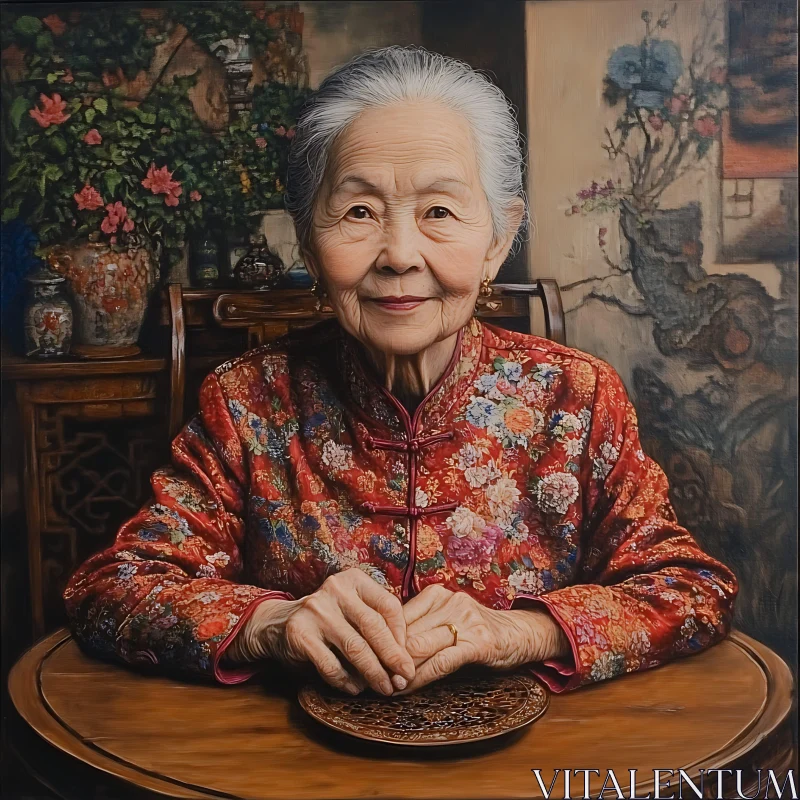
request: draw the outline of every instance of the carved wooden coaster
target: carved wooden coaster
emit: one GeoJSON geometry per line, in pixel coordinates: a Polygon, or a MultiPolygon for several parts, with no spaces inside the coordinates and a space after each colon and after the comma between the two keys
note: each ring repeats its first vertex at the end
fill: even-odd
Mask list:
{"type": "Polygon", "coordinates": [[[323,684],[311,684],[300,689],[298,696],[301,707],[319,722],[345,734],[381,743],[423,746],[459,744],[497,737],[530,724],[544,713],[549,703],[548,693],[533,677],[517,674],[455,677],[431,684],[415,693],[400,697],[383,697],[372,693],[351,697],[323,684]]]}

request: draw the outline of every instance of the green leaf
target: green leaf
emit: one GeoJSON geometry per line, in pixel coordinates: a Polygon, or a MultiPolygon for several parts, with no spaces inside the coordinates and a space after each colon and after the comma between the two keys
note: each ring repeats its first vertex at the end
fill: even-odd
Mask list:
{"type": "Polygon", "coordinates": [[[17,96],[13,102],[10,109],[10,118],[15,129],[18,129],[21,123],[22,117],[25,112],[28,108],[28,102],[25,97],[17,96]]]}
{"type": "Polygon", "coordinates": [[[139,107],[134,109],[139,119],[143,124],[150,125],[155,125],[156,121],[156,114],[154,113],[142,111],[139,107]]]}
{"type": "Polygon", "coordinates": [[[99,97],[94,100],[92,104],[94,108],[98,111],[103,114],[107,113],[108,107],[108,101],[104,98],[99,97]]]}
{"type": "Polygon", "coordinates": [[[61,168],[57,165],[53,164],[49,164],[44,168],[43,173],[48,179],[53,181],[57,180],[63,176],[63,172],[61,168]]]}
{"type": "Polygon", "coordinates": [[[109,169],[104,172],[103,179],[109,194],[113,194],[116,189],[122,180],[122,175],[117,170],[109,169]]]}
{"type": "Polygon", "coordinates": [[[40,52],[44,51],[48,52],[52,50],[53,46],[53,40],[52,35],[49,31],[45,31],[36,36],[35,48],[40,52]]]}
{"type": "Polygon", "coordinates": [[[14,219],[19,215],[22,198],[18,198],[13,205],[9,206],[3,210],[0,220],[4,223],[8,222],[14,219]]]}
{"type": "Polygon", "coordinates": [[[50,140],[52,145],[54,149],[60,153],[61,155],[65,155],[67,151],[67,143],[63,137],[59,135],[55,135],[50,140]]]}
{"type": "Polygon", "coordinates": [[[22,159],[15,162],[12,167],[11,167],[7,176],[7,181],[10,182],[19,176],[29,165],[26,159],[22,159]]]}
{"type": "Polygon", "coordinates": [[[42,28],[42,23],[40,19],[36,17],[24,15],[18,18],[14,25],[15,32],[24,36],[34,36],[40,32],[42,28]]]}
{"type": "Polygon", "coordinates": [[[54,83],[58,80],[59,74],[60,73],[48,73],[46,78],[49,85],[50,84],[54,83]]]}
{"type": "Polygon", "coordinates": [[[91,124],[94,119],[96,114],[96,109],[94,108],[90,107],[85,110],[85,119],[88,124],[91,124]]]}
{"type": "Polygon", "coordinates": [[[27,137],[26,141],[29,147],[31,147],[38,142],[40,138],[40,134],[34,134],[27,137]]]}

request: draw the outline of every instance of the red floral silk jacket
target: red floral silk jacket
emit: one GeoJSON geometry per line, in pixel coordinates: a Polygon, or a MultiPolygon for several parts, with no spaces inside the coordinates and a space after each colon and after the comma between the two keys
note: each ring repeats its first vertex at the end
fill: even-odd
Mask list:
{"type": "Polygon", "coordinates": [[[64,595],[74,634],[89,653],[180,673],[204,673],[226,683],[244,679],[255,670],[226,668],[219,658],[258,602],[275,597],[299,597],[315,591],[330,574],[356,566],[404,601],[434,582],[470,594],[486,606],[506,610],[521,597],[545,606],[564,629],[572,645],[572,658],[530,666],[556,692],[645,668],[706,648],[727,634],[738,583],[729,569],[703,552],[690,534],[676,523],[663,470],[640,450],[636,415],[618,375],[608,364],[581,352],[535,336],[506,331],[474,319],[462,330],[447,370],[412,416],[380,383],[358,343],[333,320],[291,334],[217,368],[202,384],[199,413],[172,442],[172,465],[153,474],[154,500],[121,528],[112,547],[90,558],[71,578],[64,595]]]}

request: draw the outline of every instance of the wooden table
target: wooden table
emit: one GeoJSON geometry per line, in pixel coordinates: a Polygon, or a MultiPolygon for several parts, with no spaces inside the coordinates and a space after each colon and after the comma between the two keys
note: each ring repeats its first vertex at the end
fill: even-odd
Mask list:
{"type": "MultiPolygon", "coordinates": [[[[485,743],[477,750],[379,748],[330,732],[308,719],[299,708],[286,677],[231,687],[182,682],[144,675],[86,657],[63,629],[38,643],[22,657],[10,673],[9,688],[15,706],[26,722],[59,751],[121,780],[150,797],[156,793],[172,797],[325,800],[337,798],[456,798],[460,800],[542,797],[531,769],[538,768],[547,784],[556,769],[613,769],[624,788],[629,769],[638,769],[637,796],[653,790],[653,769],[685,769],[695,780],[701,769],[724,768],[745,770],[745,793],[756,768],[777,770],[784,774],[797,760],[791,737],[792,679],[788,667],[769,649],[739,632],[704,653],[655,669],[553,697],[547,714],[508,742],[485,743]]],[[[573,780],[573,797],[583,797],[581,777],[573,780]]],[[[603,782],[593,775],[592,791],[597,792],[603,782]]],[[[554,796],[564,797],[562,781],[554,796]]]]}

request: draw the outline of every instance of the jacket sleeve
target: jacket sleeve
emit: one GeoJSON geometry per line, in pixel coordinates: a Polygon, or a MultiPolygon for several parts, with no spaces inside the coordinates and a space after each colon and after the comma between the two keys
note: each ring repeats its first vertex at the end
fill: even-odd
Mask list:
{"type": "Polygon", "coordinates": [[[546,606],[565,632],[572,646],[572,657],[533,665],[535,673],[557,692],[655,666],[675,658],[695,653],[720,641],[730,630],[733,603],[739,587],[732,571],[705,553],[688,531],[679,525],[668,497],[668,483],[663,470],[641,450],[636,414],[619,376],[608,364],[600,363],[581,474],[583,493],[583,526],[577,583],[531,599],[546,606]]]}
{"type": "Polygon", "coordinates": [[[153,499],[122,526],[110,548],[89,558],[70,579],[63,595],[72,632],[82,648],[90,654],[179,675],[199,674],[224,683],[241,682],[258,670],[252,667],[232,668],[219,665],[225,649],[257,605],[265,599],[290,596],[239,583],[243,574],[242,549],[248,472],[237,432],[216,374],[210,374],[201,387],[199,413],[184,428],[171,444],[172,466],[156,470],[151,479],[153,499]]]}

